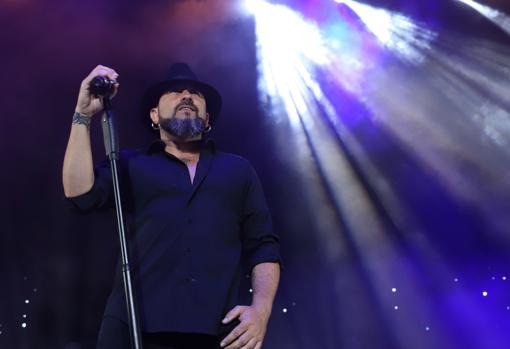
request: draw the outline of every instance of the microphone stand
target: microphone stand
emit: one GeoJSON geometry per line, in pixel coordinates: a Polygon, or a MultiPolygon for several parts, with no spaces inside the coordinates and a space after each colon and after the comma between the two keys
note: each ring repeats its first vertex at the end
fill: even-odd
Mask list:
{"type": "Polygon", "coordinates": [[[111,167],[118,229],[119,235],[122,263],[122,271],[125,297],[127,305],[128,320],[130,332],[131,349],[142,349],[141,336],[135,304],[129,260],[124,217],[121,202],[118,171],[119,155],[118,139],[114,125],[113,114],[111,107],[111,102],[108,96],[102,98],[104,109],[102,120],[102,127],[106,154],[109,159],[111,167]]]}

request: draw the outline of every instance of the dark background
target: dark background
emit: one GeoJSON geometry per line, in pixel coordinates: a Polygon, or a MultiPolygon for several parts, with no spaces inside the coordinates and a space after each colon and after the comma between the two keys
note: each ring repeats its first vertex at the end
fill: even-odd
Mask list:
{"type": "MultiPolygon", "coordinates": [[[[61,182],[61,168],[79,84],[97,63],[113,67],[120,75],[120,94],[114,99],[122,148],[143,148],[152,138],[148,119],[138,112],[140,95],[174,61],[187,61],[201,78],[220,89],[225,105],[212,134],[219,148],[245,156],[252,162],[261,177],[282,243],[285,267],[266,342],[265,348],[490,348],[498,348],[508,336],[509,314],[505,308],[510,299],[505,296],[479,304],[479,293],[493,275],[501,278],[508,269],[508,226],[491,226],[475,204],[459,202],[442,182],[395,140],[367,124],[352,130],[379,165],[381,175],[392,179],[400,198],[417,217],[417,231],[402,231],[391,218],[384,218],[389,241],[393,242],[421,283],[413,285],[424,291],[426,307],[444,321],[430,324],[421,311],[409,311],[396,320],[392,303],[376,302],[374,294],[405,282],[405,276],[395,272],[393,285],[372,285],[361,261],[364,254],[378,253],[377,242],[361,253],[347,241],[345,250],[334,263],[327,259],[323,229],[348,235],[340,212],[326,192],[320,205],[305,196],[306,176],[288,160],[295,156],[292,148],[282,157],[282,140],[276,143],[271,118],[258,107],[256,42],[253,19],[240,11],[238,1],[137,1],[0,0],[0,44],[1,108],[0,147],[3,166],[0,175],[2,187],[0,245],[0,348],[90,348],[94,345],[117,256],[117,235],[112,214],[79,215],[64,198],[61,182]],[[430,237],[439,257],[434,263],[445,264],[452,274],[438,274],[413,259],[414,251],[403,236],[418,238],[423,234],[430,237]],[[316,225],[318,212],[331,211],[334,230],[316,225]],[[465,293],[453,288],[451,280],[458,275],[464,281],[465,293]],[[401,184],[405,174],[413,173],[413,181],[401,184]],[[414,180],[428,184],[422,191],[414,180]],[[368,142],[376,133],[377,143],[368,142]],[[489,342],[492,333],[499,341],[489,342]],[[479,324],[493,318],[495,323],[479,324]],[[448,217],[446,227],[441,217],[448,217]]],[[[425,20],[441,31],[480,38],[508,47],[508,35],[480,15],[451,1],[393,1],[369,2],[425,20]]],[[[91,130],[96,161],[103,159],[101,129],[96,119],[91,130]]],[[[499,209],[510,203],[510,192],[503,180],[495,195],[499,209]]],[[[485,2],[510,14],[510,5],[502,0],[485,2]]],[[[384,217],[384,206],[373,192],[375,205],[384,217]]],[[[504,178],[508,178],[510,165],[502,164],[504,178]]],[[[413,308],[412,295],[400,301],[413,308]]],[[[479,184],[483,187],[486,178],[480,175],[479,184]]],[[[509,288],[498,285],[501,295],[509,288]]]]}

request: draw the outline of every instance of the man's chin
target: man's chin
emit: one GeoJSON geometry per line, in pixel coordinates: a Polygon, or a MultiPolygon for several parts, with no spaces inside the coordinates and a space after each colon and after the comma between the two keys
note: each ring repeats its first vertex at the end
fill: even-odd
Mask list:
{"type": "Polygon", "coordinates": [[[196,134],[197,135],[193,135],[185,134],[187,135],[178,134],[172,130],[164,128],[162,128],[169,136],[177,141],[182,142],[189,142],[199,140],[202,138],[202,133],[196,134]]]}
{"type": "Polygon", "coordinates": [[[160,121],[160,127],[168,133],[171,137],[180,141],[184,141],[195,140],[200,139],[201,135],[205,128],[203,120],[197,117],[173,117],[169,119],[164,119],[160,121]]]}

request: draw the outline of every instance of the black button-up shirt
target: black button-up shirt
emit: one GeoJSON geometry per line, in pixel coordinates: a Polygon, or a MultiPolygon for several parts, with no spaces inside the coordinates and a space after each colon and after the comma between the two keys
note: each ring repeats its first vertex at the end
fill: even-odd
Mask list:
{"type": "MultiPolygon", "coordinates": [[[[216,151],[211,141],[203,144],[193,183],[191,182],[187,166],[177,158],[165,152],[163,143],[159,141],[152,144],[146,152],[122,152],[120,166],[124,205],[131,217],[129,226],[131,265],[134,277],[135,293],[143,332],[172,331],[202,333],[217,335],[221,329],[221,320],[228,310],[237,305],[243,259],[249,271],[260,262],[280,262],[278,236],[273,233],[271,219],[260,183],[254,170],[247,160],[238,156],[216,151]]],[[[113,206],[113,194],[110,168],[106,162],[95,169],[95,183],[89,192],[71,199],[78,207],[84,210],[113,206]]],[[[121,275],[119,271],[104,314],[127,320],[121,275]]]]}

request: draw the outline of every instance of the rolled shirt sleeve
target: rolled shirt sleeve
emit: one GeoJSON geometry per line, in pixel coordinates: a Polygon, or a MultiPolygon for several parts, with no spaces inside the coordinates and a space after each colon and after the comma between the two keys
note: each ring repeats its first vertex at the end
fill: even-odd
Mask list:
{"type": "Polygon", "coordinates": [[[81,211],[85,211],[85,212],[96,209],[112,208],[114,204],[113,197],[113,188],[111,170],[108,161],[105,160],[94,169],[94,182],[92,188],[86,193],[73,197],[67,198],[81,211]]]}
{"type": "Polygon", "coordinates": [[[282,265],[280,251],[279,238],[274,232],[270,213],[262,188],[260,181],[254,169],[250,165],[249,170],[249,176],[247,184],[242,222],[242,239],[243,251],[249,272],[258,264],[266,262],[274,262],[282,265]]]}

